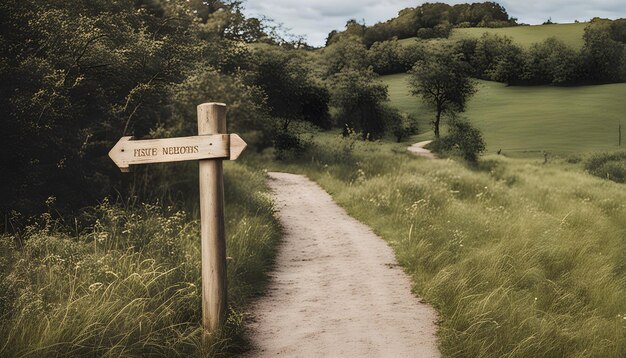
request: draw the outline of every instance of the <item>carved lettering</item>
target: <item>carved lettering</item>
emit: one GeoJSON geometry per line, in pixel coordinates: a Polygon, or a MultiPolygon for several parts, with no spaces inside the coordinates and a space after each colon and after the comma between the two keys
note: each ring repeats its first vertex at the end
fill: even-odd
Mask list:
{"type": "Polygon", "coordinates": [[[133,150],[133,156],[135,157],[139,157],[156,156],[158,152],[157,148],[138,148],[133,150]]]}
{"type": "Polygon", "coordinates": [[[165,155],[191,154],[199,152],[199,148],[196,144],[195,146],[165,147],[162,148],[162,154],[165,155]]]}

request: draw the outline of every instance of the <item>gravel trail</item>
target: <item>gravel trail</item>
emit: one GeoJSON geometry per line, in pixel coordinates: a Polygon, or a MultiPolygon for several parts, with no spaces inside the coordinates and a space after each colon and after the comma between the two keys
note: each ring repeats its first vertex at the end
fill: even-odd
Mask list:
{"type": "Polygon", "coordinates": [[[278,253],[275,270],[272,274],[268,293],[253,305],[249,327],[253,348],[246,357],[440,357],[436,339],[436,313],[432,307],[419,301],[411,292],[410,279],[398,265],[390,247],[366,226],[347,215],[324,190],[304,176],[284,173],[269,173],[269,184],[275,195],[279,219],[284,228],[285,236],[278,253]]]}
{"type": "Polygon", "coordinates": [[[420,156],[430,159],[437,159],[436,155],[429,150],[423,147],[432,142],[432,140],[426,140],[428,141],[424,141],[416,143],[408,147],[407,149],[414,154],[420,156]]]}

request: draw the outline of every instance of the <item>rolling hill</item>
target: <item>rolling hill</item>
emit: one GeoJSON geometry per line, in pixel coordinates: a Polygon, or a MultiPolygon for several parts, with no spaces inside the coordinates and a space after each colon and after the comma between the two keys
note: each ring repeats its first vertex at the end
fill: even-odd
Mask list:
{"type": "MultiPolygon", "coordinates": [[[[626,127],[626,103],[624,95],[626,91],[626,83],[591,86],[569,87],[536,86],[530,87],[508,87],[504,84],[486,81],[479,81],[479,91],[470,101],[465,115],[482,131],[487,143],[487,151],[493,153],[500,149],[507,154],[517,156],[528,156],[544,151],[562,154],[569,154],[617,149],[618,126],[621,119],[622,127],[626,127]]],[[[434,113],[426,108],[417,97],[411,96],[406,81],[408,75],[404,74],[381,76],[381,81],[389,86],[390,103],[399,110],[417,115],[421,132],[430,131],[421,135],[422,138],[432,137],[430,121],[434,113]]]]}
{"type": "MultiPolygon", "coordinates": [[[[583,45],[583,37],[584,29],[588,23],[575,23],[571,24],[556,24],[544,25],[522,26],[499,28],[461,28],[453,29],[448,40],[435,39],[437,40],[427,40],[432,42],[445,41],[456,41],[465,38],[478,38],[485,33],[507,36],[513,39],[516,43],[525,48],[531,47],[531,44],[541,42],[550,37],[555,37],[561,40],[567,45],[575,49],[580,49],[583,45]]],[[[403,44],[410,44],[419,40],[416,38],[399,40],[403,44]]]]}

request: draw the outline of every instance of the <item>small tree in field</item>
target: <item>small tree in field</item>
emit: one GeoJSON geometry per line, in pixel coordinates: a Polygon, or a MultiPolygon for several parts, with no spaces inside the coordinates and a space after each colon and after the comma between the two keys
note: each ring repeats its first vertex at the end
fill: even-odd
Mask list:
{"type": "Polygon", "coordinates": [[[457,54],[450,51],[434,52],[424,60],[418,61],[410,72],[409,83],[412,94],[421,97],[424,102],[435,110],[434,129],[436,138],[440,138],[440,122],[443,113],[452,115],[464,111],[466,102],[476,91],[475,81],[470,78],[471,68],[468,63],[464,61],[461,54],[457,54]]]}
{"type": "Polygon", "coordinates": [[[485,151],[486,145],[479,129],[472,126],[467,120],[459,119],[453,119],[449,128],[448,134],[443,137],[438,145],[441,150],[451,153],[455,153],[461,156],[468,162],[476,162],[479,155],[485,151]]]}

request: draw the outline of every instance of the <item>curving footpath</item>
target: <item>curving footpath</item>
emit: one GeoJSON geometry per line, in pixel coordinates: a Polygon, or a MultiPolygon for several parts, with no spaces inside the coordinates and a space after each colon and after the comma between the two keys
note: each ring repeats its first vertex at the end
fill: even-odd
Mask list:
{"type": "Polygon", "coordinates": [[[412,145],[407,148],[410,152],[416,155],[427,158],[428,159],[437,159],[437,156],[429,150],[424,148],[427,145],[433,141],[431,140],[426,140],[428,141],[424,141],[416,143],[412,145]]]}
{"type": "Polygon", "coordinates": [[[250,337],[253,348],[246,356],[255,357],[440,357],[436,340],[436,313],[432,307],[419,301],[411,292],[410,279],[397,264],[391,248],[367,227],[346,214],[324,190],[304,176],[284,173],[269,173],[269,185],[275,194],[278,216],[284,228],[284,240],[279,251],[267,295],[260,299],[254,306],[249,325],[250,337]]]}

